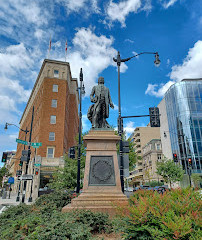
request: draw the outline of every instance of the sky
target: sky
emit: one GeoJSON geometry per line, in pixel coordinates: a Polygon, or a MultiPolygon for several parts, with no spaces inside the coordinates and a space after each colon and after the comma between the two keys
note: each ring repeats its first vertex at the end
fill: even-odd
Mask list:
{"type": "MultiPolygon", "coordinates": [[[[11,125],[5,133],[4,128],[6,122],[18,125],[44,59],[48,57],[49,42],[51,37],[52,47],[49,55],[50,59],[65,61],[65,44],[67,40],[67,60],[70,64],[72,77],[79,78],[80,67],[83,69],[84,83],[86,90],[86,94],[82,101],[83,123],[83,132],[89,130],[91,126],[87,118],[87,112],[91,103],[89,97],[92,87],[97,84],[98,76],[104,76],[105,84],[110,90],[112,100],[115,106],[114,110],[110,109],[109,124],[116,127],[118,112],[118,78],[117,67],[113,60],[119,50],[122,58],[127,58],[142,52],[158,52],[162,64],[157,68],[154,64],[154,54],[145,54],[121,64],[121,110],[123,116],[134,115],[144,115],[149,113],[149,107],[157,106],[170,86],[184,78],[202,78],[202,0],[73,0],[57,0],[53,1],[47,0],[0,0],[0,157],[2,152],[16,149],[16,139],[18,135],[18,128],[11,125]]],[[[150,118],[134,118],[124,120],[124,128],[129,136],[137,126],[146,126],[150,118]]]]}

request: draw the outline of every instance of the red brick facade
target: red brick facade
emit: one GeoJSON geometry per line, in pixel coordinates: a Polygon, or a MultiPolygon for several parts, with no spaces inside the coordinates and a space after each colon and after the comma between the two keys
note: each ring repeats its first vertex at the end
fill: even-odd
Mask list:
{"type": "MultiPolygon", "coordinates": [[[[69,63],[50,60],[44,60],[44,62],[41,69],[22,117],[20,124],[21,129],[30,129],[33,105],[34,107],[34,117],[31,142],[41,142],[42,146],[36,149],[36,154],[41,156],[42,158],[47,157],[47,147],[54,147],[54,157],[58,158],[64,155],[68,151],[69,147],[76,145],[75,138],[78,132],[78,102],[77,81],[76,79],[72,79],[70,70],[69,63]],[[55,141],[49,141],[49,133],[51,132],[55,133],[55,141]],[[56,116],[56,123],[51,125],[50,120],[51,116],[56,116]],[[53,92],[53,85],[58,85],[58,92],[53,92]],[[57,107],[52,107],[52,100],[57,100],[57,107]],[[59,71],[59,77],[54,77],[54,71],[59,71]]],[[[17,149],[16,158],[20,158],[24,145],[18,143],[17,149]]],[[[25,133],[20,130],[18,138],[24,140],[25,138],[25,133]]],[[[16,161],[16,169],[18,169],[19,161],[16,161]]],[[[31,147],[32,155],[35,149],[31,147]]],[[[29,139],[29,132],[27,135],[27,142],[29,139]]]]}

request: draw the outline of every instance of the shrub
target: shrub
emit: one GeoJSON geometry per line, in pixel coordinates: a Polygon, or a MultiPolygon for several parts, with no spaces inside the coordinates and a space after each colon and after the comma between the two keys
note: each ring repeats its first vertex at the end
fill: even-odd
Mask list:
{"type": "Polygon", "coordinates": [[[103,232],[110,233],[112,228],[112,223],[109,219],[109,218],[108,214],[106,214],[98,212],[92,212],[89,210],[77,210],[72,212],[71,212],[69,216],[76,222],[89,225],[91,228],[92,229],[91,232],[95,233],[99,233],[103,232]]]}
{"type": "Polygon", "coordinates": [[[137,191],[134,196],[130,198],[130,207],[122,208],[120,212],[124,218],[123,222],[125,229],[123,230],[125,239],[135,239],[139,240],[142,239],[163,240],[176,239],[184,240],[191,239],[200,239],[199,236],[201,236],[201,214],[200,210],[201,206],[201,198],[199,193],[190,189],[175,189],[177,190],[168,191],[162,195],[152,191],[137,191]]]}
{"type": "Polygon", "coordinates": [[[67,191],[66,192],[62,191],[56,191],[49,194],[46,194],[41,196],[35,201],[35,205],[37,206],[44,207],[44,210],[49,209],[47,208],[56,209],[60,211],[63,207],[69,203],[70,203],[72,196],[71,198],[71,193],[67,191]]]}
{"type": "Polygon", "coordinates": [[[61,210],[62,207],[67,204],[67,200],[72,196],[65,193],[59,192],[61,193],[52,193],[48,195],[43,195],[32,205],[21,204],[17,206],[10,207],[1,215],[0,222],[0,239],[13,240],[60,240],[66,239],[75,240],[83,240],[90,239],[93,233],[110,232],[112,227],[111,221],[109,220],[108,215],[100,213],[94,213],[90,211],[74,211],[67,213],[62,213],[61,210]]]}

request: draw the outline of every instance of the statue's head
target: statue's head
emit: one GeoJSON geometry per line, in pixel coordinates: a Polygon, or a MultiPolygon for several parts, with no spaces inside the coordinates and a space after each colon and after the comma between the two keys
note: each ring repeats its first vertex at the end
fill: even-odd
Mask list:
{"type": "Polygon", "coordinates": [[[99,77],[98,80],[98,84],[104,84],[104,77],[99,77]]]}

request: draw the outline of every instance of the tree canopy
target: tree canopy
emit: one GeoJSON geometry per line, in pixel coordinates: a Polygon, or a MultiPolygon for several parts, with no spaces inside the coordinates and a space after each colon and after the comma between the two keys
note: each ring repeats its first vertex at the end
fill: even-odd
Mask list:
{"type": "Polygon", "coordinates": [[[174,163],[174,161],[170,159],[163,158],[162,160],[157,162],[157,174],[163,177],[164,181],[170,183],[170,186],[171,188],[171,184],[175,182],[180,181],[182,180],[184,173],[184,171],[180,165],[174,163]]]}
{"type": "MultiPolygon", "coordinates": [[[[77,164],[78,148],[74,149],[76,150],[75,159],[72,159],[68,157],[68,155],[67,153],[64,157],[65,165],[64,163],[64,168],[60,168],[58,167],[56,171],[53,173],[53,177],[48,185],[51,189],[58,190],[74,190],[77,185],[77,164]]],[[[81,177],[79,178],[83,179],[85,164],[86,150],[83,143],[83,137],[86,133],[83,136],[82,134],[81,153],[81,162],[80,160],[81,177]]],[[[78,135],[77,137],[77,143],[78,141],[78,135]]]]}

